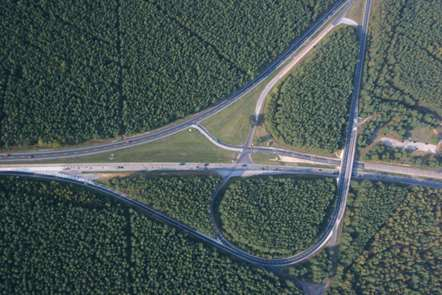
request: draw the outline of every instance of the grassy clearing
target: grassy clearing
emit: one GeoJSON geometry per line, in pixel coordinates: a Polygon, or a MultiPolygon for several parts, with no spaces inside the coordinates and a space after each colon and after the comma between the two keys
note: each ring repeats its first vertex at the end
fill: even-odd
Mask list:
{"type": "Polygon", "coordinates": [[[249,131],[251,127],[250,120],[254,113],[255,108],[259,95],[259,94],[266,84],[263,83],[229,107],[221,112],[203,122],[203,124],[210,132],[212,134],[223,142],[229,144],[233,144],[240,145],[246,142],[249,131]]]}
{"type": "Polygon", "coordinates": [[[155,142],[117,151],[100,154],[91,156],[75,158],[62,159],[54,161],[44,161],[54,163],[90,163],[113,162],[230,162],[235,159],[236,153],[220,149],[213,145],[202,135],[196,129],[188,129],[177,134],[155,142]]]}
{"type": "Polygon", "coordinates": [[[264,80],[260,83],[251,91],[243,96],[240,100],[214,116],[206,120],[203,124],[215,137],[228,144],[234,144],[238,145],[243,144],[246,142],[251,126],[251,119],[255,114],[256,105],[260,94],[273,77],[289,62],[287,61],[274,71],[264,80]]]}
{"type": "Polygon", "coordinates": [[[269,165],[290,166],[314,167],[323,168],[328,168],[332,167],[328,165],[321,165],[310,163],[306,163],[300,162],[298,163],[294,162],[284,161],[278,156],[270,154],[262,153],[253,153],[252,158],[253,162],[257,164],[269,165]]]}
{"type": "Polygon", "coordinates": [[[426,127],[428,126],[420,126],[412,130],[411,135],[411,139],[415,141],[424,142],[432,144],[438,144],[439,140],[439,133],[437,129],[426,127]]]}
{"type": "Polygon", "coordinates": [[[362,22],[363,13],[365,2],[365,0],[354,0],[353,2],[352,0],[352,5],[348,12],[346,16],[347,17],[355,21],[359,24],[363,23],[362,22]]]}
{"type": "Polygon", "coordinates": [[[252,158],[253,162],[257,164],[274,165],[279,165],[281,164],[278,159],[279,159],[278,156],[270,154],[262,153],[254,153],[253,155],[252,153],[252,158]]]}

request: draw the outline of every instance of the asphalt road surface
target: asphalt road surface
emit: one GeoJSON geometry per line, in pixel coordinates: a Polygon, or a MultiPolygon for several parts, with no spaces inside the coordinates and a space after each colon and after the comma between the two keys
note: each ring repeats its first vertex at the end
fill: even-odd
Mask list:
{"type": "MultiPolygon", "coordinates": [[[[269,259],[254,256],[233,245],[219,234],[217,240],[201,233],[197,230],[170,217],[142,203],[90,181],[81,178],[73,172],[78,171],[87,172],[108,171],[117,164],[117,171],[150,170],[155,163],[54,164],[43,164],[35,166],[27,164],[19,165],[0,165],[0,175],[7,175],[24,176],[73,183],[104,193],[128,205],[136,208],[155,219],[175,227],[198,239],[208,243],[219,249],[244,261],[261,266],[274,266],[278,267],[292,265],[305,261],[318,253],[325,246],[334,234],[344,215],[351,178],[368,179],[405,183],[415,185],[427,185],[438,188],[442,188],[442,182],[434,180],[383,174],[386,172],[396,172],[386,165],[380,166],[364,163],[358,163],[358,169],[354,171],[354,162],[357,134],[358,105],[366,47],[366,37],[372,0],[367,0],[364,11],[363,23],[360,29],[360,45],[359,60],[355,71],[354,88],[351,105],[345,146],[342,160],[266,147],[253,147],[254,151],[291,156],[315,162],[341,166],[338,170],[332,168],[300,167],[241,164],[191,164],[176,164],[168,169],[175,171],[186,168],[190,170],[202,170],[216,169],[223,170],[230,176],[246,176],[258,173],[267,175],[282,174],[307,174],[337,177],[338,185],[338,195],[336,199],[336,209],[331,215],[325,229],[315,243],[301,252],[287,258],[269,259]],[[382,173],[366,171],[362,168],[382,171],[382,173]],[[37,174],[41,171],[52,175],[37,174]]],[[[239,147],[224,145],[212,137],[205,129],[198,125],[200,121],[213,115],[238,100],[283,63],[293,57],[297,49],[322,28],[331,19],[346,8],[351,1],[341,1],[328,13],[315,23],[300,40],[294,42],[288,51],[282,55],[265,71],[256,79],[230,98],[223,101],[213,107],[194,115],[188,120],[118,142],[93,146],[58,150],[0,155],[0,162],[13,162],[75,157],[88,155],[125,148],[154,141],[176,133],[190,127],[196,128],[218,146],[240,152],[247,151],[248,155],[253,151],[247,147],[239,147]]],[[[422,171],[408,169],[407,172],[414,177],[422,171]]],[[[156,170],[164,169],[166,163],[157,163],[156,170]]],[[[431,173],[425,176],[435,176],[431,173]]]]}
{"type": "Polygon", "coordinates": [[[293,265],[309,258],[309,254],[303,252],[287,258],[267,259],[252,255],[236,247],[231,247],[230,244],[225,244],[220,240],[208,236],[189,226],[174,219],[159,211],[152,208],[141,202],[129,198],[125,195],[114,191],[100,185],[90,182],[64,176],[41,175],[23,172],[0,172],[0,175],[19,176],[31,177],[32,178],[50,180],[56,180],[61,182],[70,183],[88,188],[100,192],[121,202],[137,209],[141,212],[159,221],[174,227],[194,237],[215,247],[221,251],[236,257],[241,260],[256,265],[266,267],[277,267],[293,265]]]}
{"type": "Polygon", "coordinates": [[[338,182],[338,193],[341,199],[335,222],[335,228],[339,225],[344,216],[353,169],[357,142],[358,112],[360,91],[362,83],[362,79],[366,49],[366,44],[369,20],[371,11],[372,0],[367,0],[365,4],[362,27],[360,29],[360,42],[359,57],[355,72],[354,85],[350,110],[349,120],[343,158],[341,162],[340,175],[338,182]]]}
{"type": "Polygon", "coordinates": [[[251,81],[234,93],[228,98],[221,101],[212,107],[191,116],[190,118],[179,123],[171,124],[162,128],[139,135],[126,138],[125,140],[92,146],[45,151],[20,152],[7,154],[6,153],[0,154],[0,163],[13,162],[58,159],[92,155],[105,152],[114,151],[155,141],[177,133],[210,117],[221,111],[240,99],[244,95],[253,90],[258,84],[269,76],[273,71],[277,69],[288,60],[292,58],[293,54],[313,35],[319,31],[326,23],[336,15],[348,8],[352,0],[339,1],[325,14],[312,24],[312,26],[299,38],[293,41],[287,50],[282,54],[257,77],[251,81]]]}

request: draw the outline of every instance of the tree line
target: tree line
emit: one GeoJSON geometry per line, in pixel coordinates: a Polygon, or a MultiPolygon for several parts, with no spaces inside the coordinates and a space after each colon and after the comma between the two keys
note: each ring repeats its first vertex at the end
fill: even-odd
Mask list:
{"type": "Polygon", "coordinates": [[[419,187],[388,183],[367,181],[352,181],[346,212],[343,223],[339,246],[335,248],[328,248],[304,264],[294,266],[287,269],[287,274],[302,280],[308,280],[315,283],[331,282],[326,294],[436,294],[441,283],[441,279],[438,275],[438,243],[442,237],[439,227],[441,212],[440,200],[442,191],[425,187],[419,187]]]}
{"type": "MultiPolygon", "coordinates": [[[[438,272],[440,264],[438,249],[442,235],[438,225],[441,221],[441,208],[440,203],[442,194],[441,190],[418,187],[407,187],[408,193],[405,198],[397,199],[396,207],[389,215],[385,215],[381,226],[377,226],[377,230],[371,232],[371,237],[366,238],[364,243],[359,243],[358,250],[351,263],[347,260],[339,266],[343,276],[342,281],[333,288],[331,294],[340,294],[352,292],[354,294],[371,294],[375,293],[390,294],[435,294],[439,292],[442,280],[438,272]]],[[[356,235],[347,232],[346,239],[346,245],[354,244],[354,242],[363,241],[356,235]]],[[[360,222],[355,229],[364,225],[360,222]]],[[[393,197],[390,194],[384,197],[393,197]]]]}

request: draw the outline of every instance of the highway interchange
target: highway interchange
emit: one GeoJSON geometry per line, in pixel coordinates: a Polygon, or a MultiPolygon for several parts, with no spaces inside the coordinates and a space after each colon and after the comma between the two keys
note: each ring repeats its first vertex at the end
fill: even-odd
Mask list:
{"type": "Polygon", "coordinates": [[[343,154],[341,159],[308,154],[279,148],[253,146],[255,126],[251,128],[247,141],[243,146],[225,145],[212,135],[199,123],[223,110],[240,99],[268,77],[276,70],[280,70],[277,76],[272,79],[261,94],[256,107],[256,118],[261,112],[266,95],[310,49],[339,23],[352,1],[338,1],[331,10],[314,23],[302,37],[294,41],[288,50],[283,54],[260,75],[229,98],[208,109],[194,115],[188,119],[176,124],[172,124],[156,130],[110,143],[92,146],[54,150],[0,154],[0,175],[26,176],[42,179],[54,179],[87,187],[103,193],[137,209],[160,221],[175,227],[242,260],[256,265],[280,267],[300,263],[315,255],[324,248],[335,233],[344,216],[351,179],[355,178],[396,182],[414,185],[425,185],[442,189],[441,174],[436,171],[425,173],[418,169],[404,169],[381,164],[355,163],[355,157],[357,138],[359,96],[360,92],[366,47],[366,40],[372,0],[367,0],[365,5],[362,26],[358,27],[360,35],[359,59],[355,70],[354,86],[343,154]],[[315,243],[306,249],[289,257],[274,259],[268,259],[255,256],[237,247],[224,238],[214,217],[212,221],[217,233],[217,237],[210,237],[140,202],[129,198],[123,194],[113,191],[83,177],[82,172],[105,172],[114,171],[183,171],[214,172],[224,176],[224,181],[214,194],[215,199],[231,177],[240,176],[285,174],[306,174],[333,177],[337,178],[338,190],[335,209],[331,215],[326,226],[315,243]],[[217,147],[239,153],[238,162],[230,164],[176,163],[134,163],[68,164],[41,164],[35,161],[85,156],[127,148],[155,141],[177,133],[188,128],[195,128],[217,147]],[[329,168],[266,165],[254,164],[250,156],[257,152],[290,157],[312,163],[329,166],[329,168]],[[396,175],[391,173],[407,174],[408,177],[396,175]],[[429,179],[423,179],[415,176],[423,176],[429,179]],[[36,162],[32,164],[19,164],[21,163],[36,162]]]}

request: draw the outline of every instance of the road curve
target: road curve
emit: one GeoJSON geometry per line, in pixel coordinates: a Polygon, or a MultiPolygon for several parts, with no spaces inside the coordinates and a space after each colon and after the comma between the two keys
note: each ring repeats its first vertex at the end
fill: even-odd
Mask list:
{"type": "Polygon", "coordinates": [[[319,164],[334,165],[340,165],[340,159],[322,156],[300,152],[283,149],[279,148],[271,147],[258,146],[251,148],[251,147],[235,145],[226,144],[222,142],[216,138],[204,127],[198,124],[195,124],[190,127],[198,130],[201,134],[205,136],[211,143],[220,148],[226,150],[240,153],[246,151],[250,154],[258,152],[276,155],[280,155],[287,156],[311,162],[315,162],[319,164]]]}
{"type": "Polygon", "coordinates": [[[138,135],[127,138],[121,141],[85,147],[58,149],[60,150],[20,152],[7,154],[6,153],[0,154],[0,162],[24,162],[65,158],[93,155],[105,152],[114,151],[148,143],[164,138],[177,133],[214,115],[226,108],[240,99],[246,94],[253,90],[259,83],[265,79],[275,70],[282,66],[285,62],[291,58],[298,48],[302,46],[310,37],[316,33],[333,17],[344,10],[351,2],[351,0],[340,0],[335,3],[331,9],[313,23],[309,29],[299,38],[293,41],[287,50],[283,53],[259,75],[253,80],[249,82],[230,96],[211,107],[193,115],[190,118],[179,123],[174,123],[158,129],[138,135]]]}
{"type": "Polygon", "coordinates": [[[242,147],[233,145],[225,144],[220,141],[209,133],[209,131],[204,127],[198,124],[194,124],[190,127],[197,130],[213,144],[218,147],[225,150],[236,152],[242,152],[243,148],[242,147]]]}
{"type": "Polygon", "coordinates": [[[240,155],[239,160],[240,163],[249,163],[253,162],[251,158],[253,151],[252,149],[254,136],[262,114],[262,110],[266,99],[272,90],[292,69],[296,65],[329,33],[338,25],[342,23],[342,16],[338,16],[338,18],[327,24],[322,31],[321,31],[304,46],[300,46],[294,53],[291,60],[268,82],[260,93],[255,108],[255,121],[252,127],[249,131],[244,147],[246,147],[240,155]]]}
{"type": "Polygon", "coordinates": [[[344,216],[346,207],[349,189],[353,171],[356,146],[359,97],[362,80],[363,68],[366,50],[366,38],[368,30],[368,26],[371,9],[372,0],[367,0],[364,7],[363,24],[359,31],[360,33],[360,41],[359,60],[357,64],[355,72],[354,87],[350,110],[349,121],[346,134],[346,142],[344,148],[344,154],[341,163],[338,180],[338,192],[336,200],[336,205],[334,211],[331,215],[323,232],[315,244],[301,253],[305,256],[304,260],[314,256],[321,251],[336,232],[344,216]]]}
{"type": "MultiPolygon", "coordinates": [[[[82,186],[102,193],[125,204],[135,208],[154,219],[172,226],[201,241],[210,244],[223,252],[231,255],[243,261],[256,265],[266,267],[282,267],[297,264],[306,260],[316,253],[316,249],[322,249],[327,243],[333,233],[332,231],[325,233],[325,237],[315,244],[302,252],[288,258],[269,259],[263,258],[252,255],[238,248],[222,238],[222,236],[217,239],[206,235],[193,228],[158,211],[141,202],[131,199],[125,195],[114,191],[98,184],[66,175],[46,175],[29,172],[15,171],[0,171],[0,175],[11,176],[27,177],[46,180],[53,180],[82,186]]],[[[373,174],[359,175],[357,178],[364,178],[368,177],[377,180],[400,182],[408,184],[412,184],[427,185],[435,188],[442,189],[442,183],[438,182],[423,180],[408,179],[397,177],[393,179],[387,179],[383,176],[373,174]]],[[[268,175],[274,175],[269,170],[268,175]]],[[[281,173],[281,171],[274,171],[274,173],[281,173]]]]}
{"type": "Polygon", "coordinates": [[[280,267],[293,265],[308,259],[310,256],[303,252],[287,258],[267,259],[252,255],[240,249],[231,247],[214,238],[208,236],[189,226],[178,221],[155,209],[154,209],[143,203],[129,198],[125,195],[114,191],[98,184],[61,175],[45,175],[26,172],[0,172],[0,175],[26,177],[45,180],[55,180],[61,182],[73,184],[88,188],[101,193],[118,201],[135,208],[154,219],[174,227],[199,240],[207,243],[213,246],[223,252],[231,255],[241,260],[258,266],[267,267],[280,267]]]}

